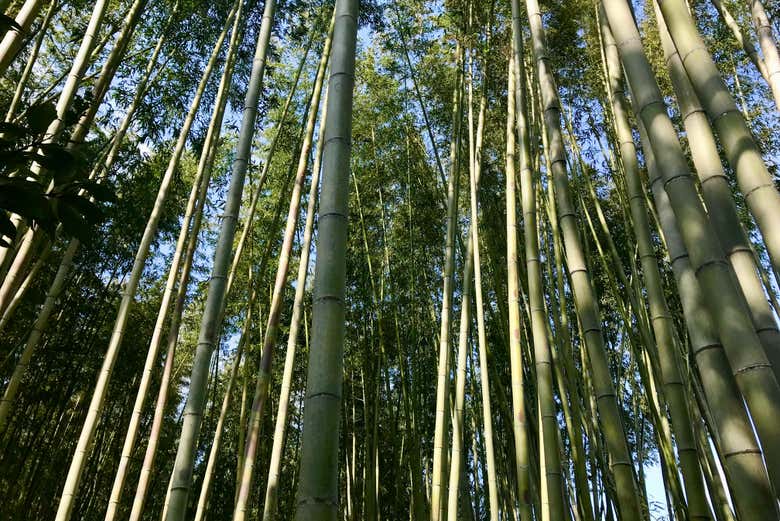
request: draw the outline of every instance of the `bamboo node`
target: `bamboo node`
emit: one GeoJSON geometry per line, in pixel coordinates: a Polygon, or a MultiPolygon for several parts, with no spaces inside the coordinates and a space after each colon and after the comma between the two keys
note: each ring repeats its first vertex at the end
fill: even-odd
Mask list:
{"type": "Polygon", "coordinates": [[[761,450],[757,448],[747,448],[747,449],[728,451],[724,451],[724,458],[728,458],[733,456],[737,456],[747,454],[761,454],[761,450]]]}
{"type": "Polygon", "coordinates": [[[775,190],[773,183],[771,181],[769,182],[763,183],[759,185],[754,187],[745,193],[744,197],[745,197],[746,201],[751,195],[759,190],[763,189],[770,188],[773,190],[775,190]]]}
{"type": "Polygon", "coordinates": [[[610,392],[601,393],[597,394],[596,398],[597,402],[604,398],[615,399],[617,395],[612,391],[608,391],[610,392]]]}
{"type": "Polygon", "coordinates": [[[699,349],[694,349],[694,355],[696,356],[701,353],[707,350],[714,349],[722,349],[722,345],[719,343],[710,343],[712,344],[707,344],[698,348],[699,349]]]}
{"type": "Polygon", "coordinates": [[[324,504],[331,505],[335,507],[337,506],[337,500],[331,497],[309,496],[311,497],[303,498],[297,501],[298,505],[315,504],[324,504]]]}
{"type": "Polygon", "coordinates": [[[346,214],[339,212],[329,212],[321,214],[320,214],[318,219],[321,221],[325,218],[328,217],[340,217],[346,221],[348,221],[348,217],[346,214]]]}
{"type": "Polygon", "coordinates": [[[738,369],[734,372],[735,376],[744,373],[751,371],[763,369],[771,369],[771,365],[767,362],[759,362],[752,364],[747,365],[738,369]]]}
{"type": "Polygon", "coordinates": [[[695,274],[698,276],[701,271],[711,266],[718,265],[722,265],[727,266],[727,262],[723,259],[713,259],[708,261],[702,262],[699,266],[695,268],[695,274]]]}
{"type": "Polygon", "coordinates": [[[701,173],[699,176],[701,184],[704,185],[706,182],[720,178],[727,180],[727,176],[721,171],[710,174],[705,175],[701,173]]]}
{"type": "Polygon", "coordinates": [[[320,397],[336,399],[337,400],[341,400],[341,395],[335,393],[323,391],[324,392],[320,392],[308,395],[306,399],[308,400],[320,397]]]}

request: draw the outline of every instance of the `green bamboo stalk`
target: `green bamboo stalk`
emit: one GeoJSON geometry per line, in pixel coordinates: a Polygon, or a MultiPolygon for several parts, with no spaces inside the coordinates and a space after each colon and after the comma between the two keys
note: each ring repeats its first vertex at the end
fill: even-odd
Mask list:
{"type": "Polygon", "coordinates": [[[446,454],[445,439],[448,428],[447,424],[449,417],[448,412],[450,339],[455,260],[455,243],[457,232],[459,177],[458,150],[460,146],[462,99],[462,62],[463,52],[459,41],[456,41],[455,60],[457,70],[453,95],[452,118],[452,131],[453,135],[450,148],[450,170],[447,185],[447,218],[446,222],[442,304],[440,322],[435,421],[432,469],[431,498],[431,521],[439,521],[443,519],[446,506],[444,489],[446,485],[444,477],[446,454]]]}
{"type": "Polygon", "coordinates": [[[238,344],[228,382],[225,390],[215,431],[206,466],[196,509],[194,521],[201,521],[205,519],[214,471],[218,456],[226,418],[229,408],[232,391],[239,370],[244,349],[249,340],[250,331],[252,322],[252,310],[254,306],[257,293],[252,284],[252,270],[250,267],[250,297],[247,303],[247,309],[244,324],[238,344]]]}
{"type": "MultiPolygon", "coordinates": [[[[770,476],[780,476],[780,446],[776,442],[780,437],[780,424],[775,420],[780,414],[780,389],[755,331],[742,293],[735,280],[716,233],[699,198],[686,160],[657,85],[653,72],[641,46],[641,41],[629,7],[625,0],[605,0],[604,5],[627,77],[636,101],[636,113],[644,125],[678,224],[681,235],[700,284],[739,387],[747,402],[755,425],[764,446],[770,476]]],[[[666,0],[665,5],[677,0],[666,0]]]]}
{"type": "MultiPolygon", "coordinates": [[[[491,407],[487,344],[482,288],[481,265],[478,228],[478,181],[482,153],[478,153],[474,163],[474,174],[470,176],[472,237],[472,241],[474,245],[474,279],[478,337],[480,384],[482,400],[483,424],[483,434],[484,438],[488,493],[491,521],[498,521],[500,515],[498,497],[493,429],[492,425],[493,421],[491,407]]],[[[478,133],[481,139],[483,133],[485,117],[485,98],[483,94],[481,104],[478,133]]]]}
{"type": "MultiPolygon", "coordinates": [[[[101,69],[97,80],[91,89],[92,98],[88,108],[77,121],[68,139],[67,150],[74,150],[82,144],[91,128],[98,111],[107,93],[134,33],[136,27],[146,6],[148,0],[134,0],[125,15],[123,25],[109,54],[101,69]]],[[[173,12],[177,10],[178,6],[174,5],[173,12]]]]}
{"type": "Polygon", "coordinates": [[[206,400],[209,361],[219,336],[221,314],[225,297],[225,288],[232,246],[255,127],[258,107],[276,4],[275,0],[267,0],[257,41],[250,79],[245,98],[242,122],[222,221],[209,286],[208,294],[201,322],[200,333],[190,380],[190,392],[185,408],[183,425],[173,472],[170,499],[166,521],[180,521],[184,518],[191,482],[196,447],[206,400]]]}
{"type": "Polygon", "coordinates": [[[566,164],[566,157],[560,123],[560,110],[556,87],[547,59],[541,14],[536,0],[527,0],[526,3],[533,41],[533,52],[542,99],[548,144],[547,153],[550,161],[557,202],[559,223],[563,236],[568,269],[574,292],[576,310],[582,324],[601,425],[610,459],[610,466],[616,484],[621,519],[637,520],[641,518],[639,499],[632,463],[609,369],[601,328],[596,296],[587,267],[577,224],[575,211],[571,201],[566,164]]]}
{"type": "MultiPolygon", "coordinates": [[[[633,360],[647,393],[652,422],[657,441],[666,491],[675,498],[674,505],[678,517],[687,517],[687,511],[678,474],[670,472],[667,463],[674,461],[671,428],[665,412],[667,404],[665,397],[657,383],[662,378],[659,363],[653,360],[651,354],[658,356],[655,342],[648,331],[642,335],[641,330],[639,337],[633,333],[631,315],[634,308],[638,324],[645,320],[642,314],[643,310],[634,303],[631,283],[625,279],[624,287],[629,295],[628,299],[620,289],[613,271],[621,272],[623,268],[621,261],[617,263],[617,270],[609,265],[603,246],[583,197],[580,195],[580,202],[587,224],[597,248],[599,259],[605,273],[612,294],[617,303],[617,308],[623,323],[625,336],[631,348],[633,360]]],[[[612,258],[618,257],[614,244],[609,244],[612,258]]],[[[591,198],[598,210],[599,204],[594,191],[591,198]]],[[[628,374],[617,377],[620,382],[628,374]]],[[[635,421],[639,420],[637,409],[635,421]]],[[[645,490],[643,484],[639,491],[645,490]]],[[[636,382],[631,381],[631,385],[635,386],[636,382]]],[[[604,224],[606,235],[608,230],[604,224]]],[[[631,400],[635,400],[632,393],[631,400]]]]}
{"type": "Polygon", "coordinates": [[[53,282],[48,291],[42,307],[33,325],[24,348],[9,379],[4,393],[0,403],[0,433],[5,432],[8,427],[7,422],[9,415],[19,389],[30,363],[33,354],[44,332],[57,301],[57,297],[61,292],[73,262],[73,258],[79,242],[74,239],[63,254],[63,260],[58,269],[53,282]]]}
{"type": "Polygon", "coordinates": [[[341,393],[343,375],[344,309],[348,199],[349,189],[352,110],[357,29],[358,2],[354,0],[336,0],[335,17],[328,102],[328,120],[325,126],[322,181],[313,304],[312,340],[309,359],[299,475],[295,519],[299,521],[337,520],[338,516],[338,458],[341,393]]]}
{"type": "Polygon", "coordinates": [[[601,6],[600,22],[607,64],[609,91],[614,122],[623,170],[625,175],[632,221],[650,310],[651,322],[657,345],[664,396],[668,404],[677,446],[677,453],[684,481],[689,515],[691,519],[711,519],[698,462],[698,456],[687,405],[689,401],[685,384],[680,371],[682,363],[677,354],[676,332],[664,293],[661,276],[652,244],[649,221],[644,202],[644,190],[640,177],[635,146],[628,118],[628,106],[623,93],[622,76],[618,51],[601,6]]]}
{"type": "Polygon", "coordinates": [[[117,314],[108,348],[100,371],[88,412],[68,474],[61,498],[56,521],[67,521],[70,516],[75,497],[106,397],[108,386],[124,335],[130,311],[152,241],[155,235],[172,180],[183,150],[208,80],[216,62],[216,59],[236,10],[234,6],[218,39],[192,101],[167,168],[160,184],[154,206],[149,218],[136,254],[131,274],[124,288],[121,302],[117,314]]]}
{"type": "Polygon", "coordinates": [[[518,160],[521,170],[530,168],[531,163],[527,114],[528,103],[525,86],[524,51],[520,21],[519,0],[512,0],[512,55],[509,60],[508,73],[506,148],[506,217],[509,338],[510,370],[511,374],[514,445],[520,519],[531,519],[529,458],[530,448],[528,439],[525,400],[525,387],[521,347],[520,286],[518,271],[518,238],[515,155],[517,148],[515,140],[515,126],[520,143],[518,160]]]}
{"type": "MultiPolygon", "coordinates": [[[[0,42],[0,76],[4,75],[8,68],[16,57],[24,39],[24,35],[28,33],[44,4],[44,0],[26,0],[17,13],[13,20],[21,27],[21,30],[8,30],[0,42]]],[[[6,9],[0,9],[1,12],[6,9]]]]}
{"type": "Polygon", "coordinates": [[[734,521],[734,515],[730,506],[726,488],[720,476],[720,469],[723,465],[715,462],[715,457],[709,443],[705,430],[705,426],[711,434],[715,451],[722,455],[722,447],[717,435],[717,430],[713,428],[713,421],[700,382],[694,378],[691,382],[696,400],[696,404],[691,404],[691,411],[694,418],[694,429],[700,454],[703,455],[701,465],[709,491],[715,517],[719,521],[734,521]],[[706,424],[702,424],[706,416],[706,424]]]}
{"type": "Polygon", "coordinates": [[[5,309],[0,318],[0,332],[3,331],[10,321],[16,310],[23,300],[24,296],[34,282],[38,280],[37,277],[40,271],[46,264],[52,252],[49,242],[47,240],[40,254],[33,264],[29,271],[11,299],[8,305],[5,309]]]}
{"type": "Polygon", "coordinates": [[[694,163],[701,182],[701,192],[711,220],[745,297],[755,328],[766,354],[773,366],[776,379],[780,374],[780,334],[758,273],[757,263],[739,217],[728,180],[723,170],[714,135],[696,94],[685,71],[682,61],[670,37],[658,7],[654,4],[667,63],[679,103],[694,163]]]}
{"type": "MultiPolygon", "coordinates": [[[[763,159],[759,148],[747,124],[733,99],[700,35],[688,11],[686,3],[681,0],[665,0],[659,4],[668,29],[693,87],[715,128],[726,156],[736,174],[737,183],[760,230],[775,271],[780,270],[780,196],[763,159]]],[[[768,70],[773,68],[767,63],[768,70]]],[[[693,257],[694,252],[689,250],[693,257]]]]}
{"type": "Polygon", "coordinates": [[[705,303],[705,297],[680,234],[668,195],[663,186],[663,179],[656,163],[655,156],[640,120],[639,126],[645,160],[652,190],[671,265],[674,273],[691,342],[691,349],[719,439],[733,501],[740,518],[750,519],[756,516],[760,517],[775,508],[772,487],[768,479],[761,455],[761,451],[753,433],[753,428],[735,380],[731,373],[726,353],[717,333],[713,318],[705,303]]]}
{"type": "Polygon", "coordinates": [[[292,87],[285,101],[276,131],[268,147],[265,161],[253,195],[248,206],[248,211],[236,249],[227,279],[226,290],[226,295],[230,294],[238,267],[238,262],[246,245],[260,198],[263,193],[262,189],[267,179],[271,165],[271,159],[274,154],[288,116],[290,112],[291,105],[309,52],[314,41],[314,34],[312,30],[295,74],[292,87]]]}
{"type": "MultiPolygon", "coordinates": [[[[471,296],[475,265],[475,252],[478,248],[478,244],[474,242],[473,228],[478,225],[476,221],[470,221],[468,229],[468,240],[464,262],[459,331],[457,355],[454,409],[453,415],[451,451],[447,509],[447,519],[456,520],[458,513],[458,504],[462,475],[465,470],[461,467],[466,455],[463,450],[464,440],[464,431],[463,424],[466,377],[466,365],[469,354],[469,331],[471,323],[471,296]]],[[[471,70],[473,53],[469,53],[468,94],[469,164],[470,182],[473,186],[475,204],[481,173],[481,155],[486,107],[486,98],[484,90],[481,96],[477,127],[475,137],[472,105],[473,85],[471,70]]]]}
{"type": "MultiPolygon", "coordinates": [[[[318,138],[307,205],[307,211],[297,277],[293,309],[288,336],[287,348],[280,392],[279,404],[275,422],[275,427],[263,511],[263,521],[272,521],[275,517],[278,498],[278,486],[287,426],[289,404],[294,364],[300,326],[303,314],[303,302],[308,274],[311,240],[313,230],[324,140],[324,134],[318,138]]],[[[320,121],[320,128],[324,130],[327,119],[327,102],[328,96],[326,91],[320,121]]]]}
{"type": "MultiPolygon", "coordinates": [[[[170,382],[173,377],[173,371],[180,323],[184,310],[190,276],[203,215],[203,210],[207,194],[207,186],[201,186],[194,218],[178,283],[178,288],[174,308],[171,315],[167,339],[167,350],[162,372],[158,394],[154,409],[154,413],[146,450],[143,459],[130,515],[130,521],[139,521],[143,513],[149,484],[151,479],[153,468],[166,411],[167,399],[170,392],[170,382]]],[[[168,497],[166,495],[166,506],[168,497]]]]}
{"type": "MultiPolygon", "coordinates": [[[[521,160],[520,176],[522,199],[522,209],[524,222],[525,256],[528,285],[528,291],[536,380],[539,440],[541,448],[540,457],[544,470],[542,486],[542,518],[557,521],[565,520],[564,507],[564,490],[560,457],[561,449],[558,443],[558,426],[553,387],[552,355],[547,335],[548,318],[545,312],[544,294],[538,238],[536,196],[533,173],[527,160],[521,160]]],[[[527,136],[521,143],[521,157],[530,157],[530,151],[527,136]]]]}
{"type": "Polygon", "coordinates": [[[777,110],[780,111],[780,55],[769,18],[761,0],[747,0],[750,9],[753,22],[766,67],[766,72],[765,77],[772,93],[777,110]]]}
{"type": "Polygon", "coordinates": [[[6,123],[12,121],[18,108],[25,90],[27,86],[27,82],[32,72],[33,67],[36,62],[44,39],[48,32],[51,20],[58,7],[59,1],[51,1],[38,31],[39,35],[36,39],[25,66],[15,89],[13,97],[6,113],[5,119],[6,123]]]}
{"type": "Polygon", "coordinates": [[[269,311],[255,391],[249,416],[247,437],[243,449],[245,461],[242,470],[242,476],[233,517],[234,521],[242,521],[246,518],[250,491],[252,484],[261,423],[270,384],[272,365],[282,304],[299,212],[300,204],[321,96],[323,83],[331,48],[333,24],[332,19],[324,44],[313,87],[308,109],[308,119],[306,123],[298,160],[283,239],[283,244],[279,254],[277,271],[269,311]]]}
{"type": "MultiPolygon", "coordinates": [[[[571,346],[567,328],[562,326],[561,313],[565,319],[565,298],[562,278],[553,276],[553,263],[559,273],[560,253],[555,235],[549,234],[547,241],[547,257],[553,261],[547,263],[547,279],[551,281],[555,280],[559,291],[557,296],[553,290],[549,296],[553,330],[548,332],[551,338],[553,365],[570,443],[571,457],[574,470],[575,489],[578,509],[574,513],[579,516],[579,521],[591,521],[595,519],[588,482],[586,463],[587,454],[582,439],[583,430],[581,404],[578,387],[573,377],[576,373],[571,356],[571,346]],[[567,388],[569,397],[567,401],[567,388]]],[[[542,188],[539,187],[538,200],[546,211],[542,213],[551,229],[555,224],[555,220],[552,214],[555,209],[546,204],[542,188]]],[[[544,221],[539,217],[538,222],[544,221]]],[[[546,231],[543,236],[547,236],[546,231]]]]}
{"type": "Polygon", "coordinates": [[[746,38],[737,22],[722,0],[711,0],[713,5],[718,12],[724,24],[728,27],[738,44],[745,52],[748,57],[765,80],[769,82],[769,77],[765,62],[757,51],[750,38],[746,38]]]}
{"type": "MultiPolygon", "coordinates": [[[[241,26],[243,19],[243,3],[239,2],[235,16],[225,64],[216,97],[216,104],[213,110],[199,162],[197,171],[185,209],[184,215],[161,301],[155,325],[152,334],[133,410],[123,446],[119,464],[109,500],[105,521],[112,521],[116,517],[124,486],[129,464],[135,445],[146,399],[151,383],[151,378],[158,361],[159,352],[163,339],[163,332],[177,285],[180,269],[183,262],[190,232],[190,225],[198,208],[199,194],[207,191],[211,176],[215,149],[218,140],[227,102],[227,96],[230,86],[237,47],[242,33],[241,26]]],[[[192,233],[197,234],[199,230],[193,227],[192,233]]],[[[71,143],[78,143],[75,139],[71,137],[71,143]]]]}

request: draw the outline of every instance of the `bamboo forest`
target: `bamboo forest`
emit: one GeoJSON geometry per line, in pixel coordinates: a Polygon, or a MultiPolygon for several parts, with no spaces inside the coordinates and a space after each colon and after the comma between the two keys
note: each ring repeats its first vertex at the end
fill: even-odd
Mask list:
{"type": "Polygon", "coordinates": [[[780,0],[0,0],[0,434],[0,521],[780,521],[780,0]]]}

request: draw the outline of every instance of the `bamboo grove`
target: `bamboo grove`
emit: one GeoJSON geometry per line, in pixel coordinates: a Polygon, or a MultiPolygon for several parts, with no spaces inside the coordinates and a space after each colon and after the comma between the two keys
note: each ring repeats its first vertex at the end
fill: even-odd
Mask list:
{"type": "Polygon", "coordinates": [[[0,393],[0,520],[526,521],[777,520],[780,509],[780,4],[754,0],[0,0],[0,393]]]}

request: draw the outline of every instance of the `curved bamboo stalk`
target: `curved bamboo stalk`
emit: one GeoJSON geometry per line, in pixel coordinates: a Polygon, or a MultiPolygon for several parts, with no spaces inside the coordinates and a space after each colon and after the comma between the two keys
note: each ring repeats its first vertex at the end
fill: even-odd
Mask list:
{"type": "MultiPolygon", "coordinates": [[[[478,223],[471,220],[467,233],[468,238],[464,262],[461,296],[461,309],[457,352],[455,394],[453,415],[449,482],[448,489],[447,518],[454,521],[458,515],[458,501],[463,487],[468,488],[468,483],[461,483],[462,476],[465,472],[464,463],[467,455],[463,449],[465,433],[463,425],[466,376],[466,368],[470,345],[469,332],[471,324],[471,297],[473,289],[475,270],[475,253],[479,246],[475,242],[473,229],[478,223]]],[[[472,202],[476,204],[476,194],[478,190],[481,173],[480,167],[486,107],[486,98],[484,89],[480,97],[478,121],[475,137],[473,120],[472,101],[473,91],[472,60],[473,52],[469,52],[468,97],[469,163],[470,185],[473,184],[474,197],[472,202]]]]}
{"type": "MultiPolygon", "coordinates": [[[[474,174],[470,176],[472,239],[474,246],[474,279],[479,351],[480,384],[482,400],[483,424],[483,432],[485,451],[485,462],[491,521],[498,521],[500,516],[496,472],[496,464],[492,424],[493,420],[491,408],[486,329],[485,324],[479,244],[478,223],[478,182],[481,160],[480,146],[474,162],[474,174]]],[[[485,118],[485,97],[483,94],[478,125],[478,136],[482,137],[485,118]]]]}

